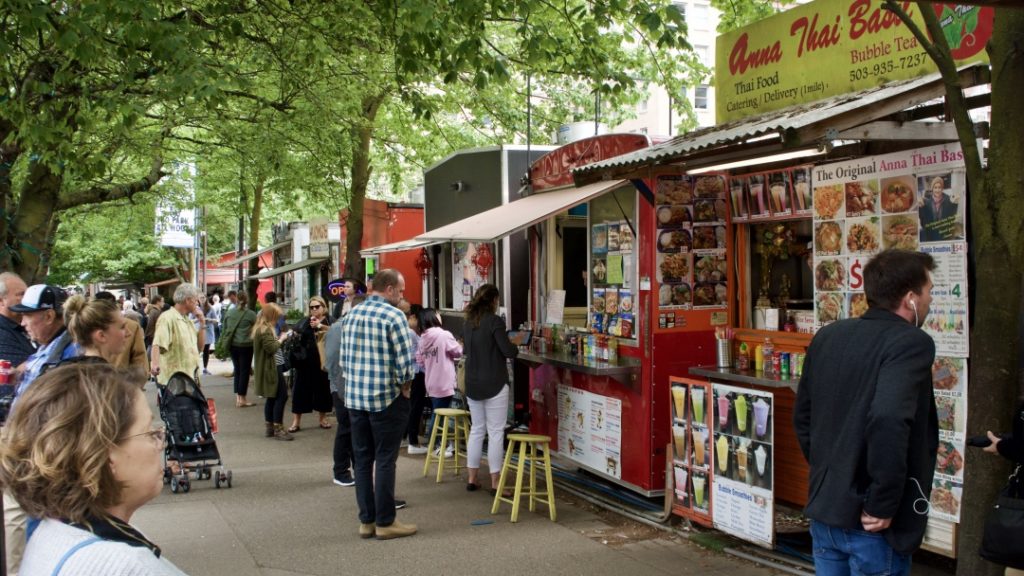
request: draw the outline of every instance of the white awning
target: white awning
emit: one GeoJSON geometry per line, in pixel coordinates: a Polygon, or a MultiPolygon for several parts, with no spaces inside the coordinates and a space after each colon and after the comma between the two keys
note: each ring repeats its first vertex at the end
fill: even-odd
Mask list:
{"type": "Polygon", "coordinates": [[[415,249],[424,247],[439,243],[438,241],[414,238],[397,242],[360,250],[360,255],[364,257],[386,253],[415,249]]]}
{"type": "Polygon", "coordinates": [[[262,272],[254,277],[261,280],[316,265],[329,259],[322,256],[318,258],[312,258],[281,266],[268,270],[262,272]]]}
{"type": "Polygon", "coordinates": [[[413,240],[430,240],[435,242],[460,241],[493,242],[622,186],[633,186],[627,180],[615,180],[595,183],[576,188],[569,188],[548,192],[538,192],[523,199],[499,206],[478,214],[424,233],[418,236],[413,240]]]}
{"type": "Polygon", "coordinates": [[[265,253],[277,250],[291,244],[291,240],[290,239],[272,245],[268,247],[231,260],[226,262],[217,264],[218,268],[230,268],[238,264],[260,256],[265,253]]]}

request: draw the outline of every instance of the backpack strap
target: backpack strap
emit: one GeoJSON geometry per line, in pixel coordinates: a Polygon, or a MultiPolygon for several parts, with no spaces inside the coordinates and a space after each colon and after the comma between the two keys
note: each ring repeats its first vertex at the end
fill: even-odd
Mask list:
{"type": "Polygon", "coordinates": [[[55,567],[52,573],[52,576],[58,576],[66,562],[68,561],[70,557],[83,548],[103,540],[101,538],[94,536],[77,544],[68,550],[61,558],[55,567]]]}

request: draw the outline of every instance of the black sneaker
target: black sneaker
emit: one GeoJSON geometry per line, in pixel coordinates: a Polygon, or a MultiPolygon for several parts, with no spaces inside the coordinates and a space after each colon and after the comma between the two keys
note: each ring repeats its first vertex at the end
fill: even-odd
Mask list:
{"type": "Polygon", "coordinates": [[[405,508],[407,506],[407,502],[405,500],[397,499],[396,497],[395,502],[395,509],[397,510],[405,508]]]}
{"type": "Polygon", "coordinates": [[[350,473],[344,473],[341,477],[337,477],[333,479],[334,484],[345,487],[353,486],[356,483],[350,473]]]}

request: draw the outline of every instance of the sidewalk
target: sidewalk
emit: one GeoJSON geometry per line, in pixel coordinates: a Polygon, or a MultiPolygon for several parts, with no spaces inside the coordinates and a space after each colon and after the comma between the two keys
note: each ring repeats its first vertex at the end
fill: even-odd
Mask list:
{"type": "MultiPolygon", "coordinates": [[[[558,499],[558,523],[550,522],[542,506],[536,514],[523,507],[517,524],[510,523],[507,506],[498,515],[490,516],[491,496],[485,492],[466,493],[463,479],[448,475],[441,485],[422,477],[423,457],[400,456],[398,463],[398,495],[410,504],[398,513],[400,520],[419,525],[417,536],[385,542],[359,539],[354,489],[332,484],[331,453],[334,431],[318,429],[315,416],[306,415],[293,443],[263,438],[263,401],[248,409],[235,409],[230,379],[207,375],[203,385],[205,393],[217,401],[220,432],[217,442],[227,469],[234,471],[233,488],[216,490],[211,481],[193,481],[189,494],[172,494],[167,487],[160,496],[137,513],[132,522],[163,548],[164,555],[191,576],[234,574],[270,576],[357,574],[456,574],[485,569],[488,574],[586,574],[590,575],[687,574],[742,576],[779,574],[771,570],[706,550],[676,537],[614,518],[608,523],[597,513],[558,499]]],[[[214,374],[230,373],[230,364],[211,361],[214,374]]]]}

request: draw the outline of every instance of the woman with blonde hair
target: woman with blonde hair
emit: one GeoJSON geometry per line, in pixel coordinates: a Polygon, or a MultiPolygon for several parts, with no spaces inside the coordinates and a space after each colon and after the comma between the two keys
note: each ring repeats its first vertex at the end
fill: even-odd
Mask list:
{"type": "Polygon", "coordinates": [[[64,303],[64,314],[65,324],[82,356],[102,358],[110,362],[120,354],[125,347],[127,336],[125,319],[114,302],[103,299],[86,300],[82,295],[74,295],[64,303]]]}
{"type": "Polygon", "coordinates": [[[265,398],[265,436],[287,441],[295,438],[283,428],[283,416],[288,397],[283,375],[278,369],[280,345],[288,335],[284,332],[280,336],[276,335],[275,326],[284,313],[276,304],[270,303],[264,306],[257,318],[251,333],[254,349],[254,389],[256,394],[265,398]]]}
{"type": "Polygon", "coordinates": [[[303,414],[315,411],[319,413],[319,427],[325,429],[333,428],[327,419],[327,414],[334,409],[328,375],[324,368],[325,359],[321,358],[320,345],[324,340],[330,323],[327,305],[324,299],[315,295],[309,302],[309,315],[298,324],[295,329],[299,339],[291,364],[295,368],[292,395],[292,425],[288,430],[291,434],[300,430],[301,418],[303,414]]]}
{"type": "Polygon", "coordinates": [[[129,523],[136,510],[161,493],[163,474],[162,458],[166,439],[166,428],[154,426],[156,420],[142,391],[143,376],[106,365],[78,363],[58,367],[39,377],[21,398],[5,430],[5,441],[0,446],[0,486],[17,500],[29,515],[40,520],[28,541],[20,567],[20,574],[58,574],[69,576],[146,574],[160,576],[179,576],[184,574],[162,555],[160,549],[129,523]]]}

